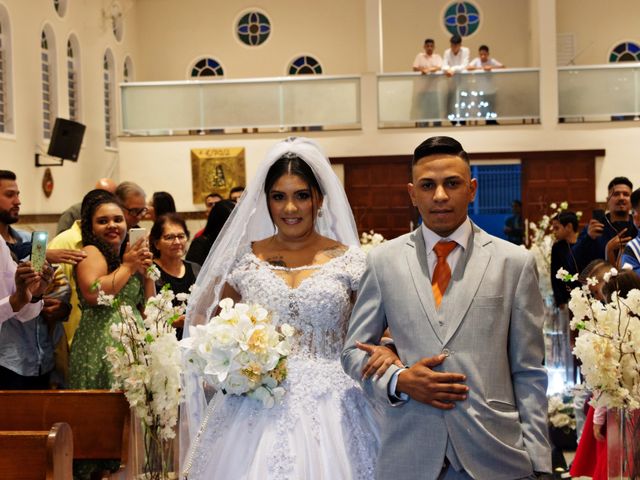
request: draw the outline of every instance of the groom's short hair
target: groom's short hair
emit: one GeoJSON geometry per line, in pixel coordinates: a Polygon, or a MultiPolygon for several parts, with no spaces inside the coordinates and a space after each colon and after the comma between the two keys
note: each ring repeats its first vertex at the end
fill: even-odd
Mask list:
{"type": "Polygon", "coordinates": [[[414,153],[412,165],[415,165],[422,158],[433,155],[442,154],[457,156],[463,160],[468,164],[470,163],[468,155],[459,142],[451,137],[443,136],[435,136],[429,138],[419,145],[414,151],[414,153]]]}

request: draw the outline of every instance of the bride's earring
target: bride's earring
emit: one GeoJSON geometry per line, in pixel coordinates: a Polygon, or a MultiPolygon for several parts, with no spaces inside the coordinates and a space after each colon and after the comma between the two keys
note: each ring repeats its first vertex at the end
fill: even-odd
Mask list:
{"type": "Polygon", "coordinates": [[[319,207],[317,213],[317,217],[321,218],[323,216],[323,212],[322,207],[319,207]]]}

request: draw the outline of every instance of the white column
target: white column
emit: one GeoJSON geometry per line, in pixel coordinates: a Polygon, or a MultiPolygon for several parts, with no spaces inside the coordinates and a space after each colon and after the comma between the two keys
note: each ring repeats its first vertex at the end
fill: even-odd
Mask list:
{"type": "Polygon", "coordinates": [[[366,72],[379,73],[383,71],[382,27],[382,11],[381,0],[365,0],[365,19],[366,51],[366,72]]]}
{"type": "Polygon", "coordinates": [[[556,0],[533,0],[534,5],[531,12],[537,17],[532,19],[532,26],[537,27],[537,31],[531,36],[538,41],[538,49],[540,73],[541,122],[544,128],[554,128],[558,121],[558,85],[556,39],[556,0]]]}

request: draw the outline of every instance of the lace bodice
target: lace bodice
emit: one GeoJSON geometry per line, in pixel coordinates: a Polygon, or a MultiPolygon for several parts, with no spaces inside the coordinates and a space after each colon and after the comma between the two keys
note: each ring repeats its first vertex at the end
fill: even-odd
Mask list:
{"type": "Polygon", "coordinates": [[[271,311],[277,323],[288,323],[296,329],[296,340],[293,346],[292,356],[309,356],[330,359],[337,359],[341,352],[351,310],[351,293],[358,289],[359,281],[365,267],[365,254],[359,248],[351,247],[342,256],[331,259],[328,263],[299,268],[316,270],[295,288],[291,288],[274,270],[284,268],[271,265],[260,259],[249,248],[241,253],[228,279],[229,283],[241,296],[244,303],[257,303],[271,311]]]}

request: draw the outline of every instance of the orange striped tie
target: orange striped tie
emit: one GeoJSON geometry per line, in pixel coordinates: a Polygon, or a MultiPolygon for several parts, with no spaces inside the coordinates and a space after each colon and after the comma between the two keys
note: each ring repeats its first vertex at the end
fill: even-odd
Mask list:
{"type": "Polygon", "coordinates": [[[439,307],[451,277],[451,270],[447,262],[447,257],[456,246],[458,244],[454,241],[449,241],[445,242],[439,242],[432,248],[437,257],[437,261],[432,278],[432,287],[435,303],[437,308],[439,307]]]}

